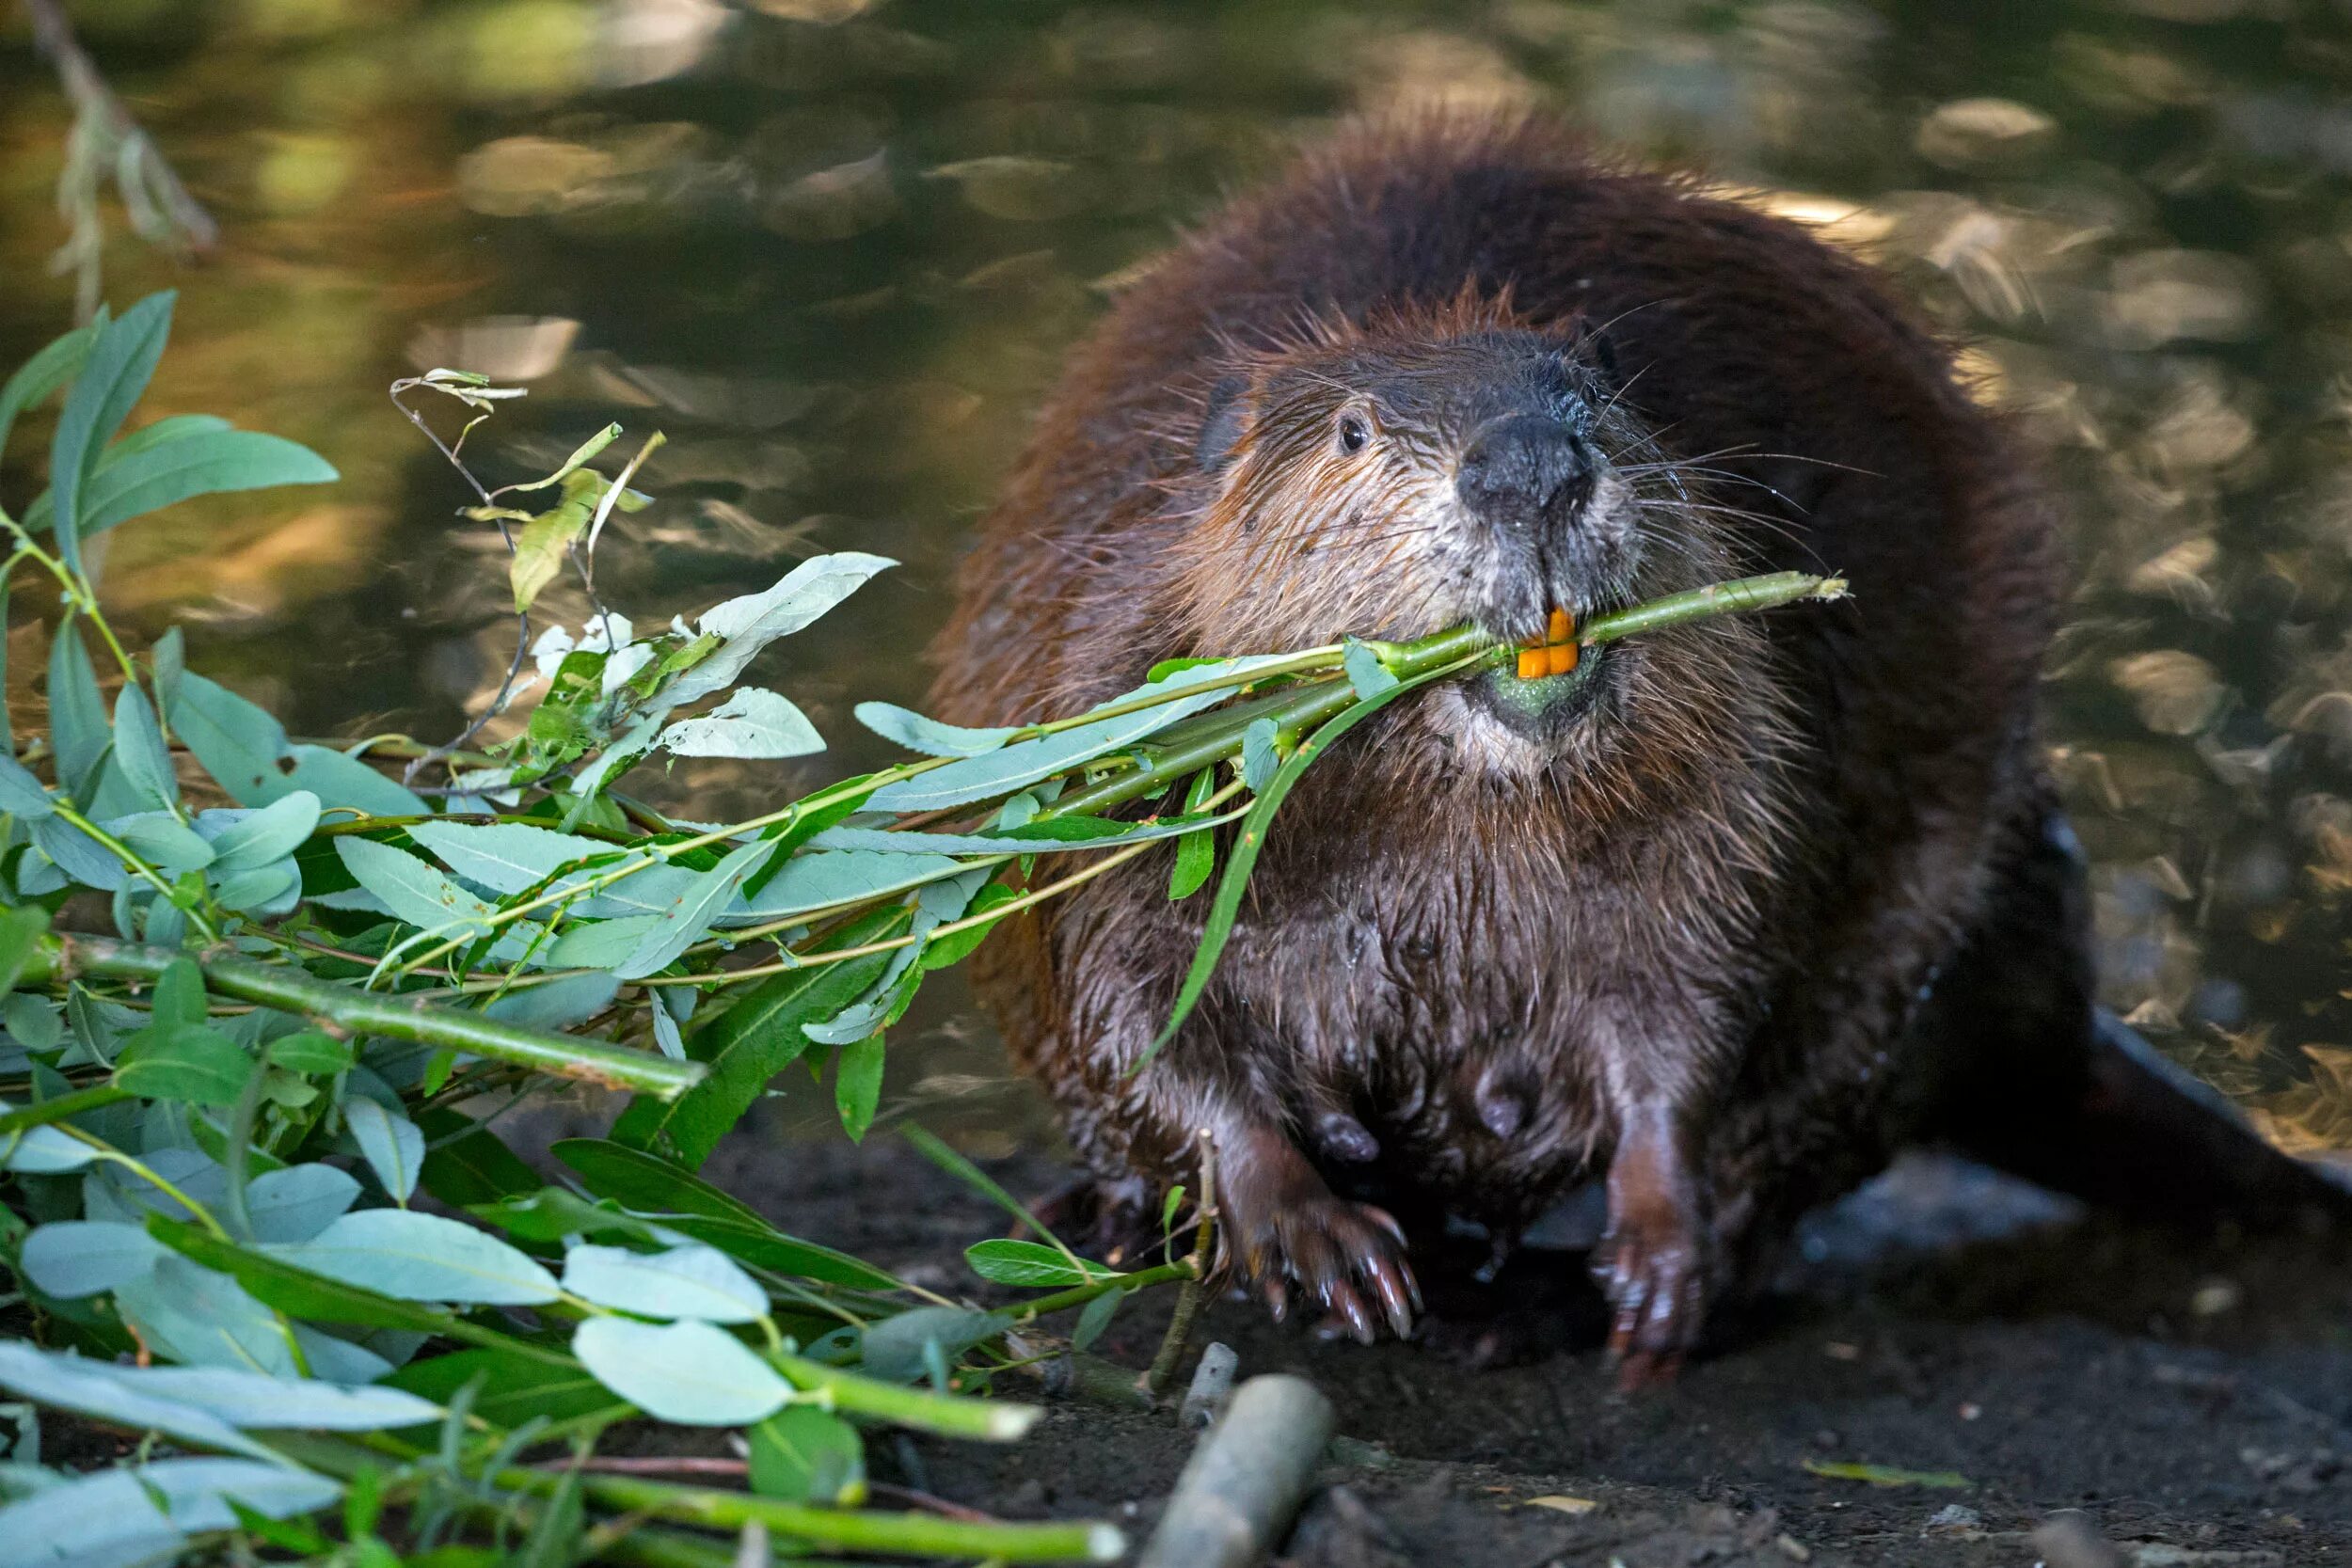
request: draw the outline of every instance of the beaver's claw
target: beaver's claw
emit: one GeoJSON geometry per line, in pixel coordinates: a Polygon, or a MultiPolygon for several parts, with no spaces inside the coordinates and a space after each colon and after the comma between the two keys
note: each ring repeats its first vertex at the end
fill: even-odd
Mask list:
{"type": "Polygon", "coordinates": [[[1310,1299],[1361,1343],[1373,1343],[1382,1327],[1401,1338],[1409,1337],[1422,1300],[1408,1263],[1404,1234],[1394,1218],[1377,1208],[1327,1196],[1282,1205],[1244,1227],[1236,1239],[1244,1269],[1262,1293],[1279,1322],[1286,1317],[1295,1299],[1310,1299]]]}

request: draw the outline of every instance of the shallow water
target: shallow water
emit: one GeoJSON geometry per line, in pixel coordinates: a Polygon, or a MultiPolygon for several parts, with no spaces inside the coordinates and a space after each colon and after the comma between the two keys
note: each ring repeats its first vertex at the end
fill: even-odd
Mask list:
{"type": "MultiPolygon", "coordinates": [[[[2271,0],[2107,0],[2107,4],[1343,4],[1094,5],[927,0],[88,0],[74,7],[88,44],[224,230],[209,262],[180,269],[112,229],[103,260],[109,298],[180,285],[179,328],[150,411],[211,411],[314,445],[347,476],[330,495],[184,507],[125,531],[107,562],[111,595],[142,634],[188,621],[192,657],[318,734],[450,733],[496,686],[512,648],[497,539],[453,515],[464,490],[382,397],[393,376],[458,364],[532,388],[469,449],[493,483],[543,471],[608,418],[671,437],[644,482],[662,498],[601,555],[599,586],[642,622],[767,584],[796,553],[854,546],[906,563],[793,645],[772,673],[837,746],[805,764],[680,769],[668,788],[714,818],[882,754],[847,717],[855,699],[917,697],[916,646],[944,609],[944,578],[1066,344],[1178,224],[1339,113],[1428,96],[1552,103],[1638,154],[1689,163],[1886,262],[1966,351],[1986,395],[2033,432],[2067,500],[2081,586],[2051,669],[2050,736],[2097,878],[2107,999],[2299,1147],[2352,1145],[2352,11],[2271,0]]],[[[45,274],[67,112],[18,33],[0,44],[0,360],[10,365],[71,321],[73,282],[45,274]]],[[[935,1057],[985,1075],[993,1057],[976,1048],[935,1057]]]]}

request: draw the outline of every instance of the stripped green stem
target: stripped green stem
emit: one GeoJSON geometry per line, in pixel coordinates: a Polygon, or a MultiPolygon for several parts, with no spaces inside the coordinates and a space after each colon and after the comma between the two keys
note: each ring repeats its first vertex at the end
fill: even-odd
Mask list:
{"type": "Polygon", "coordinates": [[[211,991],[311,1018],[343,1036],[377,1036],[488,1056],[549,1074],[673,1099],[700,1080],[705,1068],[598,1041],[534,1029],[435,1005],[417,995],[385,995],[312,978],[297,970],[247,958],[223,947],[189,953],[95,936],[43,936],[26,964],[23,984],[59,984],[82,975],[153,981],[172,963],[187,957],[196,960],[211,991]]]}

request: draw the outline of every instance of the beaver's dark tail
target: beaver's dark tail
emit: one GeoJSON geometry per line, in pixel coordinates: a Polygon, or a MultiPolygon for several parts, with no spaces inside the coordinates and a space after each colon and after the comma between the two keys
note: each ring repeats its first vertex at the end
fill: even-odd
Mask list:
{"type": "Polygon", "coordinates": [[[1945,976],[1919,1024],[1935,1036],[1930,1053],[1940,1069],[1930,1129],[1962,1152],[2042,1184],[2149,1217],[2195,1224],[2224,1216],[2259,1228],[2319,1222],[2352,1230],[2352,1180],[2336,1168],[2293,1158],[2264,1140],[2224,1097],[2164,1056],[2134,1029],[2093,1002],[2082,853],[2062,814],[2052,804],[2015,840],[1988,915],[1945,976]]]}

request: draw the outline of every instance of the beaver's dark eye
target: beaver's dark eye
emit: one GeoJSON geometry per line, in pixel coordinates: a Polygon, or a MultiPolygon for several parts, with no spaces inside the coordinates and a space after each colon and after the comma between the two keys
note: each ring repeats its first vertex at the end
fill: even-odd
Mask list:
{"type": "Polygon", "coordinates": [[[1370,430],[1366,421],[1358,415],[1348,414],[1342,417],[1337,426],[1337,443],[1343,452],[1351,454],[1361,451],[1370,440],[1370,430]]]}

